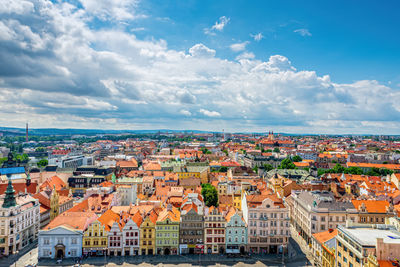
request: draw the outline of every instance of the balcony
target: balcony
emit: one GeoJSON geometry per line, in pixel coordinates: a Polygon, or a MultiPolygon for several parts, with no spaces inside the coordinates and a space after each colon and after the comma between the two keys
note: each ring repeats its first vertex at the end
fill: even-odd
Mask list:
{"type": "Polygon", "coordinates": [[[264,220],[265,221],[269,219],[267,216],[264,216],[259,218],[260,220],[264,220]]]}

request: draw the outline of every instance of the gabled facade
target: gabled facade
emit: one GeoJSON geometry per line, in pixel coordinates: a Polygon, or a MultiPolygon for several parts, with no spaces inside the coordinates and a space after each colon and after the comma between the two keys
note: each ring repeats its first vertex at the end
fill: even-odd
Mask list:
{"type": "Polygon", "coordinates": [[[139,245],[140,235],[139,228],[142,222],[142,218],[139,212],[138,211],[135,215],[126,219],[125,218],[126,222],[122,229],[123,235],[123,256],[138,255],[139,255],[139,245]]]}
{"type": "Polygon", "coordinates": [[[240,253],[244,254],[246,250],[248,237],[247,232],[247,227],[246,223],[241,215],[233,208],[231,208],[226,217],[226,231],[225,229],[226,237],[226,253],[236,254],[240,253]]]}
{"type": "Polygon", "coordinates": [[[204,218],[202,212],[198,212],[196,204],[191,204],[191,206],[181,212],[180,235],[180,242],[179,249],[180,254],[202,254],[204,251],[204,218]],[[189,211],[186,210],[189,209],[189,211]]]}
{"type": "Polygon", "coordinates": [[[108,234],[108,255],[115,256],[122,256],[123,250],[123,233],[118,222],[116,220],[112,225],[112,226],[108,234]]]}
{"type": "Polygon", "coordinates": [[[157,212],[153,209],[145,218],[143,222],[140,227],[140,254],[143,255],[155,255],[156,249],[156,229],[155,229],[158,216],[157,212]]]}
{"type": "Polygon", "coordinates": [[[105,229],[105,225],[104,227],[98,219],[90,224],[88,228],[84,232],[83,236],[82,249],[83,255],[97,256],[101,256],[107,254],[108,240],[108,233],[105,229]]]}
{"type": "Polygon", "coordinates": [[[216,254],[220,253],[221,254],[225,253],[225,246],[226,248],[225,239],[225,227],[226,223],[225,219],[224,212],[221,208],[217,208],[213,206],[205,209],[204,224],[205,238],[204,236],[205,244],[205,249],[204,254],[216,254]]]}
{"type": "Polygon", "coordinates": [[[177,255],[179,248],[179,234],[180,218],[180,214],[179,210],[175,208],[170,204],[168,204],[167,208],[160,213],[156,223],[156,251],[157,255],[177,255]]]}

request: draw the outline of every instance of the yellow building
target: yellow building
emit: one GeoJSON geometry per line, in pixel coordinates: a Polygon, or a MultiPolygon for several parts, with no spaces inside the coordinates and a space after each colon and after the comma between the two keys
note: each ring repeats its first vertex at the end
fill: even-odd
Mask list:
{"type": "Polygon", "coordinates": [[[55,187],[54,187],[51,194],[50,199],[50,211],[51,209],[50,216],[50,221],[51,221],[56,217],[59,215],[59,195],[57,191],[55,189],[55,187]]]}
{"type": "Polygon", "coordinates": [[[186,179],[193,177],[201,178],[200,179],[202,184],[203,183],[208,183],[209,170],[209,166],[174,166],[173,171],[173,172],[177,174],[179,180],[186,179]]]}
{"type": "Polygon", "coordinates": [[[140,255],[155,255],[156,233],[155,226],[156,228],[156,222],[158,217],[158,213],[153,209],[146,217],[140,227],[140,249],[139,251],[140,255]]]}
{"type": "Polygon", "coordinates": [[[241,194],[234,194],[233,197],[233,205],[237,210],[241,210],[241,194]]]}
{"type": "Polygon", "coordinates": [[[336,261],[335,253],[335,249],[324,244],[322,244],[322,266],[325,267],[335,267],[336,261]]]}
{"type": "Polygon", "coordinates": [[[107,241],[108,233],[106,230],[104,225],[98,220],[97,220],[93,222],[92,222],[85,231],[84,233],[82,242],[83,254],[86,255],[92,256],[105,255],[107,251],[107,241]]]}

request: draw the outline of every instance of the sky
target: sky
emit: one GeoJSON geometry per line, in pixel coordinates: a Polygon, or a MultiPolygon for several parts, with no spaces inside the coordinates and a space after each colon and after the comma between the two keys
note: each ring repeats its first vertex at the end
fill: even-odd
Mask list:
{"type": "Polygon", "coordinates": [[[129,130],[150,129],[199,130],[234,132],[273,132],[327,134],[400,134],[400,17],[398,13],[400,2],[396,1],[251,1],[237,0],[233,1],[189,0],[182,1],[98,0],[18,0],[0,0],[0,127],[23,127],[27,121],[31,128],[125,129],[129,130]]]}

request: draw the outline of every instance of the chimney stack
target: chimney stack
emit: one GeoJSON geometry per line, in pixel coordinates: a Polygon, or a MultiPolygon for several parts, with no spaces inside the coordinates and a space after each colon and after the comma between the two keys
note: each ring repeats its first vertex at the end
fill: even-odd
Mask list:
{"type": "Polygon", "coordinates": [[[28,136],[28,123],[26,123],[26,142],[28,142],[29,141],[28,136]]]}

